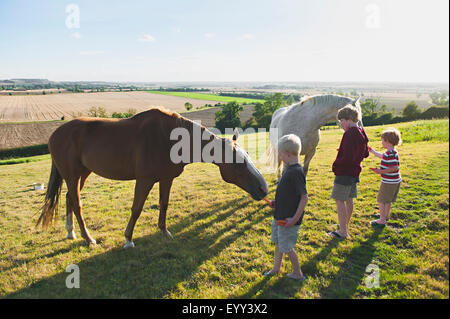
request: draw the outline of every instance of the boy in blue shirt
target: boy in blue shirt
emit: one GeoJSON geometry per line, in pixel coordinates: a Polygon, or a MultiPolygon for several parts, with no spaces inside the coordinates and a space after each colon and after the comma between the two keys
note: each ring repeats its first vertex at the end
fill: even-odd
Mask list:
{"type": "Polygon", "coordinates": [[[305,277],[302,272],[299,263],[298,256],[295,251],[294,248],[298,238],[298,232],[304,216],[304,209],[308,200],[308,195],[306,189],[306,181],[302,166],[299,163],[298,159],[301,149],[301,142],[298,136],[291,134],[282,137],[278,144],[278,151],[280,158],[287,167],[277,187],[275,200],[271,206],[275,208],[274,213],[274,217],[271,228],[271,240],[275,243],[274,264],[272,270],[264,273],[264,276],[275,276],[280,270],[283,254],[287,254],[292,264],[293,272],[287,275],[287,277],[298,281],[303,281],[305,277]]]}

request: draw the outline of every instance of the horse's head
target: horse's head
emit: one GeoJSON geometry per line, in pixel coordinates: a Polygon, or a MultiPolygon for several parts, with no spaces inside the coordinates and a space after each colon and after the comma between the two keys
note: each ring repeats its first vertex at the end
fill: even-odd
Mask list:
{"type": "Polygon", "coordinates": [[[251,160],[247,152],[237,144],[238,131],[236,130],[232,141],[225,139],[225,151],[233,154],[232,161],[225,161],[218,165],[220,170],[221,175],[224,181],[234,184],[250,194],[254,200],[262,200],[268,193],[268,185],[264,177],[254,165],[251,160]]]}
{"type": "Polygon", "coordinates": [[[361,96],[360,96],[352,102],[352,105],[355,106],[359,113],[358,119],[358,123],[361,127],[363,125],[362,120],[362,111],[360,103],[361,96]]]}

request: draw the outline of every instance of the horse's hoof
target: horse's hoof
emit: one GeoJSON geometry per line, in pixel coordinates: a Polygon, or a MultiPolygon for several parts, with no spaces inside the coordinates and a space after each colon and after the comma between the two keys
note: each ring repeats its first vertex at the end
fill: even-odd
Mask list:
{"type": "Polygon", "coordinates": [[[173,239],[173,237],[171,233],[167,230],[164,230],[162,231],[165,237],[171,239],[173,239]]]}
{"type": "Polygon", "coordinates": [[[87,239],[86,242],[87,246],[90,247],[96,247],[97,245],[97,244],[96,240],[92,239],[87,239]]]}
{"type": "Polygon", "coordinates": [[[126,243],[123,247],[124,249],[133,248],[135,247],[135,245],[133,241],[130,241],[126,240],[126,243]]]}
{"type": "Polygon", "coordinates": [[[72,240],[77,238],[75,232],[73,231],[69,233],[68,234],[66,238],[66,239],[70,239],[72,240]]]}

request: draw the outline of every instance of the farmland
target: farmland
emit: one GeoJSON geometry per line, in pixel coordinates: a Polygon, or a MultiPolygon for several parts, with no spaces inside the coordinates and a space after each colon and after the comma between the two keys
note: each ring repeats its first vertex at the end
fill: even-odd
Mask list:
{"type": "Polygon", "coordinates": [[[256,99],[242,98],[236,97],[222,96],[213,94],[193,92],[177,92],[157,91],[147,91],[154,94],[159,94],[167,96],[174,96],[193,99],[206,100],[212,100],[222,102],[230,102],[235,101],[239,103],[249,103],[262,102],[265,100],[261,99],[260,100],[256,99]]]}
{"type": "MultiPolygon", "coordinates": [[[[337,219],[334,202],[329,198],[333,180],[330,168],[343,131],[336,129],[324,130],[316,155],[312,160],[306,186],[310,197],[296,247],[302,269],[309,278],[300,285],[281,276],[265,278],[261,274],[272,267],[274,246],[270,242],[271,211],[263,201],[256,202],[240,189],[223,181],[215,165],[201,163],[188,165],[182,175],[174,181],[168,212],[168,228],[174,236],[173,241],[164,238],[157,227],[159,194],[157,185],[151,191],[134,233],[136,248],[123,251],[123,232],[129,219],[135,182],[110,181],[95,175],[90,176],[82,193],[84,215],[88,229],[99,245],[94,248],[86,247],[82,239],[64,240],[66,233],[64,225],[65,200],[61,200],[59,222],[47,232],[34,227],[43,197],[42,191],[32,191],[32,183],[48,181],[51,163],[48,154],[41,161],[0,167],[0,226],[2,230],[0,245],[0,296],[10,298],[449,298],[449,187],[448,120],[414,122],[395,125],[403,134],[404,142],[399,148],[403,181],[398,200],[393,206],[391,219],[384,230],[374,229],[368,224],[375,209],[379,178],[368,169],[379,164],[379,159],[372,156],[364,161],[355,209],[350,226],[351,240],[342,241],[325,236],[327,231],[336,230],[337,219]],[[79,289],[66,289],[66,267],[71,264],[79,265],[81,280],[79,289]],[[379,267],[379,287],[367,287],[367,265],[379,267]]],[[[381,150],[380,134],[383,126],[367,127],[370,144],[375,150],[381,150]]],[[[264,170],[270,191],[268,198],[274,199],[276,186],[274,174],[264,170]]],[[[250,142],[257,135],[242,135],[239,141],[254,156],[256,151],[250,142]]],[[[291,271],[287,256],[282,265],[282,274],[291,271]]]]}
{"type": "Polygon", "coordinates": [[[179,112],[185,110],[184,103],[189,102],[195,107],[202,106],[207,103],[212,104],[217,104],[216,100],[208,101],[149,93],[147,92],[104,92],[100,93],[79,93],[73,94],[69,93],[38,95],[0,95],[0,122],[47,121],[56,120],[60,120],[63,116],[67,119],[71,119],[75,116],[84,115],[86,116],[88,111],[91,107],[104,107],[109,114],[116,112],[125,112],[131,108],[135,109],[139,112],[146,110],[153,106],[163,106],[171,110],[179,112]]]}

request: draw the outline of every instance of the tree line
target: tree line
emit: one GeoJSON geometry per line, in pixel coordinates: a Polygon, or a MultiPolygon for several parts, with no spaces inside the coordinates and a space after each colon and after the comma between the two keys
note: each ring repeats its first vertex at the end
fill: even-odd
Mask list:
{"type": "MultiPolygon", "coordinates": [[[[449,100],[448,95],[440,94],[434,101],[434,105],[422,111],[415,101],[408,102],[402,110],[401,115],[396,115],[392,112],[388,112],[386,104],[380,105],[379,99],[366,99],[361,105],[364,125],[368,126],[390,124],[416,120],[421,119],[449,118],[449,100]]],[[[276,93],[271,95],[266,96],[263,103],[258,102],[254,104],[254,111],[251,118],[244,123],[240,122],[240,113],[243,109],[243,106],[236,102],[230,102],[224,105],[221,105],[221,109],[215,113],[215,127],[222,132],[227,128],[241,127],[244,129],[251,127],[256,128],[264,128],[269,129],[273,113],[278,109],[295,103],[292,99],[288,99],[281,93],[276,93]]],[[[327,125],[336,125],[336,122],[332,122],[327,125]]]]}

